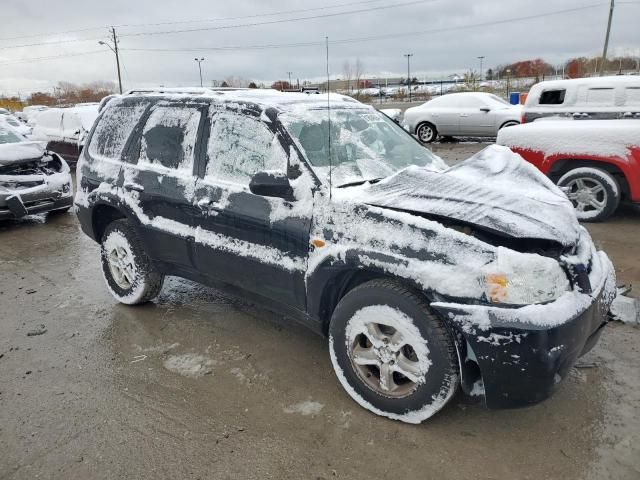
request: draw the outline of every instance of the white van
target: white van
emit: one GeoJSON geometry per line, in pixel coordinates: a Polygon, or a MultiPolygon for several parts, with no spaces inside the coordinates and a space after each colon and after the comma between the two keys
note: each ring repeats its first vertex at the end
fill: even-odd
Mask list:
{"type": "Polygon", "coordinates": [[[69,163],[74,164],[77,160],[82,149],[86,138],[92,127],[94,122],[98,115],[98,103],[80,105],[64,108],[49,108],[38,113],[34,120],[35,124],[33,132],[33,138],[47,141],[47,149],[58,153],[69,163]]]}
{"type": "Polygon", "coordinates": [[[522,113],[521,123],[531,122],[543,117],[563,117],[581,120],[596,119],[640,119],[640,76],[621,76],[598,77],[549,81],[544,81],[534,85],[528,95],[522,113]]]}

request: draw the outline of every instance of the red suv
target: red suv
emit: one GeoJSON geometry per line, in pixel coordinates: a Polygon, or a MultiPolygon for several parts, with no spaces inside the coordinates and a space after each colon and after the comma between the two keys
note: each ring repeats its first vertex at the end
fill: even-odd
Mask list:
{"type": "Polygon", "coordinates": [[[565,191],[575,208],[578,219],[582,221],[602,221],[614,213],[621,201],[640,203],[640,120],[596,120],[590,121],[550,120],[536,122],[500,130],[497,140],[498,144],[507,146],[534,165],[565,191]]]}

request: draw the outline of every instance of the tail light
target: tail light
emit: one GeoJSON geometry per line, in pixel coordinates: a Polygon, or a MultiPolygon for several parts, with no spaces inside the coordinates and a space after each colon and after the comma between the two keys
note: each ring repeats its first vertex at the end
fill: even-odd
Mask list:
{"type": "Polygon", "coordinates": [[[521,124],[527,123],[526,122],[526,117],[524,113],[522,113],[521,116],[521,121],[520,119],[521,124]]]}

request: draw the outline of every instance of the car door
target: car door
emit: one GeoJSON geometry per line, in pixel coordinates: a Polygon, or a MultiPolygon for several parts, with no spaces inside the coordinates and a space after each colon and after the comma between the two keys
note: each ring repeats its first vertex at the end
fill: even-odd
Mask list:
{"type": "Polygon", "coordinates": [[[425,111],[428,118],[424,118],[433,123],[436,127],[440,135],[455,135],[459,134],[459,113],[454,103],[454,98],[447,98],[447,96],[443,96],[427,102],[425,111]]]}
{"type": "Polygon", "coordinates": [[[193,269],[192,252],[197,219],[200,213],[193,201],[195,182],[196,157],[199,151],[199,131],[204,118],[203,106],[178,103],[160,102],[151,108],[142,121],[137,139],[131,147],[128,159],[121,171],[119,185],[123,200],[140,222],[140,230],[146,251],[153,260],[170,263],[176,271],[193,269]]]}
{"type": "Polygon", "coordinates": [[[460,134],[472,136],[496,136],[496,116],[491,107],[480,99],[474,96],[468,96],[460,100],[459,114],[460,134]]]}
{"type": "Polygon", "coordinates": [[[267,171],[287,176],[288,169],[288,151],[282,131],[277,134],[275,124],[262,122],[258,113],[250,109],[235,111],[212,108],[209,123],[205,165],[197,182],[194,203],[201,211],[195,245],[195,262],[201,273],[210,278],[240,287],[285,305],[304,311],[306,306],[304,276],[309,248],[309,235],[313,202],[264,196],[252,193],[249,186],[255,173],[267,171]]]}

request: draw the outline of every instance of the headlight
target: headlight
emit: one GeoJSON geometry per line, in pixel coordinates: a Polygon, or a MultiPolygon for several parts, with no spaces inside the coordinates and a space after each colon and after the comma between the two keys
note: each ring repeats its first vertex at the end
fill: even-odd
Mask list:
{"type": "Polygon", "coordinates": [[[519,253],[499,246],[497,259],[484,267],[480,282],[484,290],[486,298],[489,302],[516,305],[526,305],[551,301],[558,298],[570,289],[569,279],[557,261],[553,259],[534,254],[519,253]]]}

